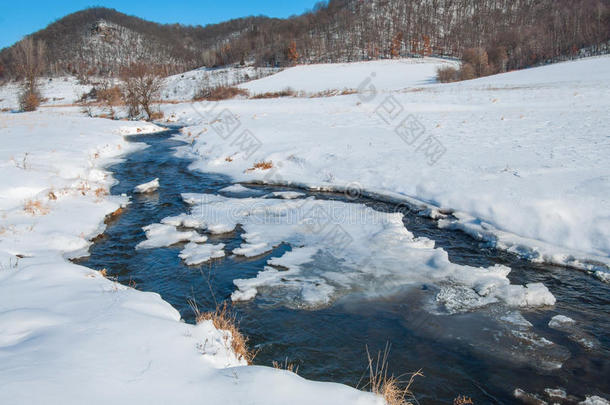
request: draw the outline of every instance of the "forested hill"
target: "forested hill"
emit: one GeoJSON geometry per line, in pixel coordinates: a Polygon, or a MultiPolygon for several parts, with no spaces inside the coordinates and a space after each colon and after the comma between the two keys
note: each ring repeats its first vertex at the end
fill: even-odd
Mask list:
{"type": "MultiPolygon", "coordinates": [[[[91,8],[68,15],[32,35],[34,39],[44,41],[47,48],[47,72],[53,74],[117,74],[121,67],[137,60],[163,67],[168,74],[199,67],[251,62],[261,65],[288,65],[296,63],[342,62],[416,55],[439,55],[459,57],[468,48],[481,48],[487,51],[491,63],[502,65],[500,70],[520,68],[547,61],[558,57],[574,55],[587,46],[595,53],[600,46],[605,47],[610,39],[610,0],[333,0],[319,3],[310,12],[286,19],[273,19],[265,17],[249,17],[207,26],[162,25],[104,8],[91,8]]],[[[0,51],[0,71],[10,77],[13,72],[11,47],[0,51]]]]}

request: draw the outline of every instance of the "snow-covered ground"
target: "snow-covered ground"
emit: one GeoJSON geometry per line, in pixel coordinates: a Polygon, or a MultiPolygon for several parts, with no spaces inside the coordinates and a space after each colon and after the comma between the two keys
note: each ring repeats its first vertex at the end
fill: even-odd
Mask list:
{"type": "Polygon", "coordinates": [[[162,100],[173,100],[190,101],[202,87],[231,86],[264,77],[280,71],[280,69],[270,68],[241,67],[239,68],[203,68],[194,70],[166,78],[161,93],[162,100]]]}
{"type": "Polygon", "coordinates": [[[432,83],[437,61],[388,61],[340,65],[300,66],[243,86],[257,92],[274,91],[290,85],[295,89],[314,90],[349,87],[361,88],[361,94],[318,99],[288,98],[261,100],[237,100],[165,107],[166,115],[173,114],[178,121],[187,125],[182,134],[193,146],[187,151],[198,159],[193,168],[232,175],[236,181],[276,183],[339,190],[420,204],[428,207],[427,213],[441,219],[439,226],[461,229],[498,247],[518,253],[534,261],[546,261],[594,271],[603,279],[610,263],[610,66],[610,56],[573,61],[452,84],[432,83]]]}
{"type": "MultiPolygon", "coordinates": [[[[250,91],[252,95],[270,92],[278,92],[287,88],[300,92],[312,94],[322,92],[326,90],[342,90],[346,89],[357,90],[363,85],[363,80],[369,76],[373,78],[378,90],[393,90],[402,88],[422,86],[436,82],[435,77],[437,67],[445,66],[455,66],[459,63],[447,60],[435,58],[416,58],[414,59],[386,60],[337,64],[302,65],[287,69],[272,76],[248,82],[239,86],[250,91]]],[[[361,90],[368,90],[365,85],[361,90]]]]}
{"type": "MultiPolygon", "coordinates": [[[[42,105],[62,105],[71,104],[80,99],[83,94],[89,92],[93,86],[80,84],[76,78],[72,77],[59,77],[57,78],[42,78],[39,80],[40,90],[43,100],[42,105]]],[[[19,107],[18,96],[20,89],[20,84],[16,82],[10,82],[0,86],[0,109],[16,110],[19,107]]]]}
{"type": "MultiPolygon", "coordinates": [[[[59,403],[63,404],[108,403],[130,404],[139,403],[276,404],[340,404],[382,404],[381,398],[338,384],[309,382],[292,373],[265,367],[246,367],[231,349],[231,336],[226,332],[215,329],[210,320],[195,326],[181,322],[179,313],[156,294],[136,291],[108,279],[101,273],[69,262],[67,258],[85,255],[91,239],[104,231],[103,218],[128,203],[128,198],[106,195],[114,180],[104,168],[138,147],[124,139],[123,135],[160,130],[154,125],[80,117],[77,109],[46,109],[33,113],[0,115],[0,283],[0,404],[59,403]]],[[[188,259],[199,260],[204,253],[194,248],[185,253],[188,259]]]]}

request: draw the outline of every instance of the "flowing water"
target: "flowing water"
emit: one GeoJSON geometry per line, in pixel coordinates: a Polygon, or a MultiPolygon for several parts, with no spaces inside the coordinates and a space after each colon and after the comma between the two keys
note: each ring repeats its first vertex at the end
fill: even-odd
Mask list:
{"type": "MultiPolygon", "coordinates": [[[[372,299],[355,293],[345,296],[330,306],[315,310],[294,309],[267,295],[234,306],[242,331],[257,350],[256,364],[271,365],[272,361],[288,361],[299,366],[299,374],[307,378],[362,386],[361,378],[367,367],[367,347],[373,355],[391,343],[390,370],[397,375],[422,370],[425,376],[416,380],[412,389],[421,404],[451,403],[457,395],[471,396],[476,403],[516,403],[512,392],[517,388],[544,396],[544,389],[561,387],[581,400],[587,395],[595,394],[607,397],[610,392],[609,312],[610,286],[573,269],[531,263],[494,249],[459,232],[438,229],[432,220],[409,213],[404,219],[405,226],[415,235],[428,237],[448,252],[452,262],[475,266],[508,265],[512,270],[509,277],[513,283],[543,282],[558,299],[555,307],[519,311],[534,327],[523,329],[501,319],[507,314],[493,307],[462,314],[434,314],[425,309],[431,293],[426,285],[419,285],[388,297],[372,299]],[[577,320],[576,327],[568,331],[553,330],[546,324],[557,313],[577,320]],[[547,347],[545,339],[556,344],[547,347]]],[[[194,314],[187,302],[189,298],[196,299],[201,310],[211,310],[219,303],[230,299],[234,279],[256,277],[270,257],[278,257],[292,248],[284,243],[268,254],[250,259],[230,255],[199,266],[187,266],[178,256],[184,245],[147,250],[134,250],[145,237],[142,227],[188,211],[190,207],[182,201],[181,193],[214,193],[232,184],[231,179],[221,175],[189,171],[189,160],[174,156],[173,148],[184,144],[171,138],[172,130],[162,133],[135,137],[130,140],[149,144],[147,148],[129,155],[125,161],[110,168],[119,183],[111,189],[113,194],[131,194],[135,186],[159,177],[162,185],[156,193],[133,196],[132,202],[121,215],[108,224],[107,230],[90,249],[91,256],[79,262],[94,269],[107,269],[109,275],[126,284],[136,285],[139,290],[156,292],[178,309],[187,322],[194,322],[194,314]]],[[[240,227],[233,233],[210,237],[209,242],[226,244],[225,251],[229,252],[242,243],[240,227]]],[[[378,210],[393,212],[397,207],[363,199],[352,202],[368,204],[378,210]]],[[[252,186],[252,195],[288,189],[252,186]]],[[[343,195],[306,193],[317,198],[346,200],[343,195]]]]}

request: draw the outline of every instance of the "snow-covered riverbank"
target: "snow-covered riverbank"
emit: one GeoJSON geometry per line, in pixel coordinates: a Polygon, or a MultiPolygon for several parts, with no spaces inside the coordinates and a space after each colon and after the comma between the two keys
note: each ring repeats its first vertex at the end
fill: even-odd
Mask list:
{"type": "Polygon", "coordinates": [[[203,402],[211,404],[308,404],[317,403],[381,404],[381,398],[338,384],[309,382],[292,373],[265,367],[245,367],[230,348],[230,337],[207,321],[195,326],[181,322],[179,313],[156,294],[137,291],[109,280],[100,273],[69,262],[67,258],[85,254],[91,239],[102,232],[104,217],[129,202],[127,198],[106,195],[114,179],[104,168],[138,147],[122,136],[161,130],[154,125],[80,117],[76,109],[47,110],[24,114],[0,114],[1,149],[0,156],[0,403],[15,404],[46,403],[78,404],[83,403],[188,403],[203,402]]]}
{"type": "MultiPolygon", "coordinates": [[[[610,57],[597,57],[504,74],[455,84],[433,84],[433,70],[420,63],[399,63],[387,61],[354,64],[353,68],[337,65],[293,68],[300,78],[293,88],[303,91],[316,91],[359,83],[360,94],[327,98],[286,98],[266,100],[241,100],[168,106],[163,109],[188,127],[183,130],[184,138],[192,143],[191,151],[199,160],[193,168],[232,175],[237,181],[289,184],[306,187],[341,190],[374,195],[379,198],[417,201],[432,208],[429,213],[440,218],[438,208],[454,214],[439,221],[440,226],[461,229],[500,248],[515,252],[532,260],[567,265],[596,272],[600,278],[606,278],[610,257],[610,137],[610,57]]],[[[274,91],[288,84],[292,72],[288,71],[243,85],[257,92],[274,91]]]]}

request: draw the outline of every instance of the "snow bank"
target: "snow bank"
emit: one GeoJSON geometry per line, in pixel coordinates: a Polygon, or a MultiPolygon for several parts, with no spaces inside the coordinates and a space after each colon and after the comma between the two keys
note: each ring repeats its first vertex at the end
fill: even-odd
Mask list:
{"type": "Polygon", "coordinates": [[[610,264],[610,159],[610,96],[610,57],[606,56],[548,66],[447,85],[422,83],[421,69],[433,70],[431,64],[390,61],[343,65],[302,66],[248,84],[252,90],[269,91],[286,85],[278,78],[295,74],[307,90],[318,90],[330,84],[320,72],[327,71],[339,87],[353,84],[334,79],[343,76],[354,82],[370,80],[366,87],[378,91],[339,97],[311,99],[234,100],[217,103],[199,103],[188,106],[167,106],[166,110],[188,126],[183,132],[192,157],[200,158],[192,168],[231,175],[236,181],[284,184],[314,189],[347,190],[392,201],[414,203],[416,210],[446,219],[439,225],[462,230],[499,248],[508,250],[534,261],[560,264],[595,272],[603,280],[610,264]],[[417,77],[417,88],[402,89],[411,84],[405,77],[417,77]],[[269,169],[254,166],[259,162],[272,162],[269,169]],[[367,75],[371,70],[378,72],[374,79],[367,75]],[[390,93],[382,91],[391,88],[398,90],[390,93]]]}
{"type": "Polygon", "coordinates": [[[231,336],[206,322],[196,326],[181,322],[179,313],[156,294],[137,291],[104,278],[101,273],[69,262],[64,258],[86,254],[91,238],[103,231],[103,218],[128,202],[127,197],[109,197],[106,193],[115,180],[103,168],[140,146],[127,142],[120,134],[124,122],[78,117],[72,109],[61,113],[46,110],[36,113],[0,115],[1,146],[0,150],[0,346],[0,404],[82,404],[187,403],[230,404],[258,403],[263,404],[383,404],[380,398],[343,385],[311,382],[284,371],[260,367],[245,367],[231,349],[231,336]]]}

